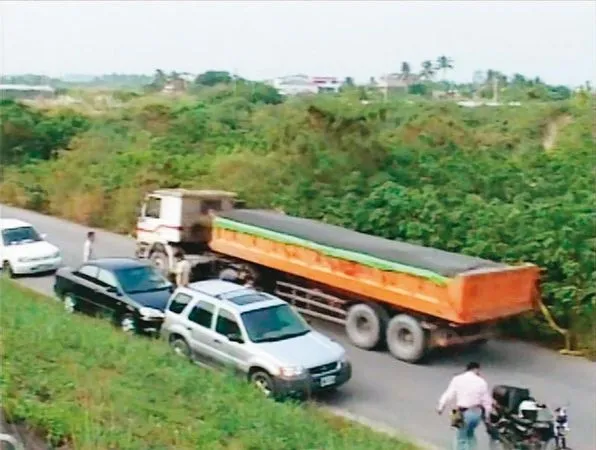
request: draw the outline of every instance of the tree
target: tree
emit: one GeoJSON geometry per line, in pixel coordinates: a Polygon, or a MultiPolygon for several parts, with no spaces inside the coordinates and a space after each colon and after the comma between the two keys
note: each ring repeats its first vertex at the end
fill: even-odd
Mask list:
{"type": "Polygon", "coordinates": [[[233,77],[229,72],[225,71],[208,71],[199,75],[198,75],[195,81],[195,84],[203,86],[214,86],[218,84],[229,84],[233,81],[233,77]]]}
{"type": "Polygon", "coordinates": [[[436,63],[436,68],[437,70],[441,70],[443,73],[443,81],[447,80],[446,79],[446,76],[447,70],[452,69],[454,68],[453,61],[452,59],[448,57],[443,55],[443,56],[438,57],[436,63]]]}
{"type": "Polygon", "coordinates": [[[427,60],[422,63],[422,70],[420,75],[426,80],[429,81],[433,78],[435,74],[435,70],[432,61],[428,60],[427,60]]]}
{"type": "Polygon", "coordinates": [[[348,76],[349,77],[346,77],[343,83],[343,86],[348,87],[352,87],[355,85],[354,80],[352,77],[348,76]]]}
{"type": "Polygon", "coordinates": [[[411,72],[411,68],[409,63],[404,61],[401,65],[401,73],[403,77],[407,79],[410,76],[411,72]]]}

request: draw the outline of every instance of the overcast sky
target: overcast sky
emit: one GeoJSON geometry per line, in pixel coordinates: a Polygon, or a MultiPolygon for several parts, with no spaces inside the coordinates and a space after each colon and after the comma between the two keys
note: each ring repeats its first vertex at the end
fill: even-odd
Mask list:
{"type": "Polygon", "coordinates": [[[399,70],[402,61],[408,61],[416,71],[423,60],[445,55],[454,59],[455,67],[449,77],[458,81],[471,80],[475,70],[498,69],[508,74],[519,72],[529,76],[539,76],[548,82],[576,85],[596,78],[596,2],[592,1],[440,1],[434,2],[412,1],[264,1],[205,1],[167,2],[130,0],[125,2],[91,1],[52,2],[48,1],[14,2],[0,1],[2,36],[1,73],[43,73],[48,75],[119,73],[151,73],[157,68],[198,73],[209,69],[236,70],[242,76],[259,79],[295,73],[318,75],[352,76],[360,80],[399,70]]]}

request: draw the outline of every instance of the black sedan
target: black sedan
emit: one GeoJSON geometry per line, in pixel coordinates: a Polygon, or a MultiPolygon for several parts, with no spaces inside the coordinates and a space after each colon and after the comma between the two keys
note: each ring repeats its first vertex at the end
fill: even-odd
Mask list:
{"type": "Polygon", "coordinates": [[[164,318],[163,312],[170,296],[174,289],[173,285],[167,280],[150,264],[132,258],[105,258],[88,261],[76,269],[65,267],[57,270],[54,289],[57,296],[63,301],[64,309],[70,313],[79,311],[95,315],[106,315],[125,332],[143,332],[158,333],[164,318]]]}

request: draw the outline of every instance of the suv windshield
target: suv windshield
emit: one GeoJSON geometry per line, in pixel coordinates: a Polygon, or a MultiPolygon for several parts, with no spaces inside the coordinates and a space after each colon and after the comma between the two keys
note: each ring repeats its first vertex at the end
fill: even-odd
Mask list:
{"type": "Polygon", "coordinates": [[[251,311],[243,313],[241,315],[247,333],[251,341],[256,343],[263,342],[270,342],[282,340],[303,335],[309,333],[310,329],[304,319],[298,314],[287,304],[275,306],[251,311]]]}
{"type": "Polygon", "coordinates": [[[34,228],[29,226],[13,228],[2,230],[2,238],[5,246],[23,244],[42,241],[42,238],[38,234],[34,228]]]}
{"type": "Polygon", "coordinates": [[[124,292],[131,294],[168,289],[172,284],[162,276],[157,270],[150,266],[142,266],[140,267],[128,268],[116,270],[114,272],[124,292]]]}

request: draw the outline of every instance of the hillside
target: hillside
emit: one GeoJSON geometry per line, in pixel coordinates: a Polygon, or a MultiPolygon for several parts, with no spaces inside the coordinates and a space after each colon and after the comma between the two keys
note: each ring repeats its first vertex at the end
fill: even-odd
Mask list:
{"type": "Polygon", "coordinates": [[[359,450],[416,450],[414,446],[321,412],[314,407],[290,403],[276,403],[264,398],[246,383],[227,375],[199,368],[175,356],[165,343],[127,336],[114,329],[109,322],[81,316],[66,316],[59,305],[51,299],[34,294],[9,281],[0,280],[2,338],[0,347],[3,369],[0,375],[0,392],[6,419],[23,423],[38,436],[41,440],[64,450],[126,449],[131,450],[205,449],[222,450],[296,450],[300,449],[359,450]]]}
{"type": "MultiPolygon", "coordinates": [[[[594,181],[592,111],[587,99],[550,103],[536,102],[514,107],[468,109],[446,102],[432,102],[421,98],[363,105],[356,92],[280,102],[268,91],[240,86],[236,90],[220,85],[180,99],[151,96],[129,98],[120,107],[89,114],[82,111],[62,110],[36,111],[5,102],[2,108],[6,168],[0,190],[0,200],[91,225],[129,233],[135,220],[136,208],[144,192],[156,187],[211,187],[237,191],[251,206],[280,208],[290,214],[317,219],[368,233],[505,262],[531,261],[544,268],[543,297],[559,323],[573,330],[581,347],[589,346],[596,322],[595,295],[594,181]]],[[[517,335],[552,340],[555,336],[539,319],[526,318],[508,322],[506,330],[517,335]]]]}

